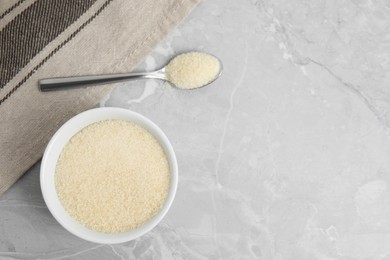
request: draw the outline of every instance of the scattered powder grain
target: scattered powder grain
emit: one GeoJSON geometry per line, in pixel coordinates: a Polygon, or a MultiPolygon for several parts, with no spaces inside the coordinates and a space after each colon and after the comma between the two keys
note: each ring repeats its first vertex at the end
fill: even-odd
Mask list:
{"type": "Polygon", "coordinates": [[[169,81],[173,83],[176,87],[184,89],[189,89],[198,88],[203,86],[209,83],[217,78],[219,74],[220,70],[220,63],[218,59],[211,55],[205,53],[197,52],[190,52],[179,55],[169,62],[167,69],[167,77],[169,81]]]}
{"type": "Polygon", "coordinates": [[[61,203],[71,216],[88,228],[100,232],[110,233],[123,232],[139,227],[153,217],[161,208],[167,196],[170,178],[169,164],[162,148],[156,139],[147,131],[136,124],[120,120],[105,120],[90,125],[83,129],[71,138],[64,148],[58,161],[55,178],[56,189],[61,203]]]}

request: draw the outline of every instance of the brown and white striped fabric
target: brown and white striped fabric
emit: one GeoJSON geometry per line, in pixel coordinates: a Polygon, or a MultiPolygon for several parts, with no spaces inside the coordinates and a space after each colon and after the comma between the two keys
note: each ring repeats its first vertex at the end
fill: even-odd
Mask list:
{"type": "Polygon", "coordinates": [[[38,79],[64,76],[128,72],[138,64],[191,10],[200,0],[91,0],[9,0],[0,2],[0,195],[7,189],[42,156],[45,146],[58,127],[75,114],[92,107],[110,90],[111,86],[95,88],[79,89],[68,91],[41,93],[38,89],[38,79]]]}

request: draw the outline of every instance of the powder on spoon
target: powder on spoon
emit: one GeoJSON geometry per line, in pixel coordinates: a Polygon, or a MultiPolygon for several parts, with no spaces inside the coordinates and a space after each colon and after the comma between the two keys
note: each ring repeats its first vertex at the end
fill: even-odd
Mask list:
{"type": "Polygon", "coordinates": [[[218,59],[211,55],[205,53],[197,52],[189,52],[187,53],[181,54],[171,60],[167,66],[167,77],[168,81],[172,82],[176,87],[184,89],[189,89],[198,88],[203,86],[209,83],[215,79],[218,75],[220,71],[220,63],[218,59]]]}
{"type": "Polygon", "coordinates": [[[68,213],[80,223],[92,230],[108,233],[123,232],[139,227],[153,217],[161,208],[164,203],[168,193],[170,174],[168,161],[163,149],[159,143],[148,131],[136,124],[121,120],[106,120],[89,125],[73,136],[63,149],[57,164],[55,178],[56,191],[61,202],[68,213]]]}

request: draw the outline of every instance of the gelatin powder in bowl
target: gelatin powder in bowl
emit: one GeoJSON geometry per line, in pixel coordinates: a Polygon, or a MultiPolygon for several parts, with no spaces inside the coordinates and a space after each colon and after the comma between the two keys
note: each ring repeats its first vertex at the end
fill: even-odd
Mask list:
{"type": "Polygon", "coordinates": [[[69,214],[79,222],[91,230],[108,233],[125,232],[140,226],[152,218],[162,208],[168,193],[170,178],[169,163],[163,149],[158,142],[148,131],[136,124],[121,120],[106,120],[89,125],[73,136],[69,142],[65,145],[57,163],[55,178],[56,191],[63,206],[69,214]]]}

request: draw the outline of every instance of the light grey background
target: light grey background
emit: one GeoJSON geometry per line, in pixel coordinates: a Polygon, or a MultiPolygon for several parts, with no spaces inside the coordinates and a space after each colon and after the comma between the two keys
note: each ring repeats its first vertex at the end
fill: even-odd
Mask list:
{"type": "Polygon", "coordinates": [[[175,148],[179,162],[180,178],[176,200],[164,221],[151,232],[138,240],[119,245],[97,245],[80,240],[63,229],[53,218],[43,202],[39,186],[39,164],[0,198],[0,259],[271,259],[325,260],[390,259],[390,2],[385,0],[314,1],[266,0],[262,1],[208,0],[201,4],[140,66],[139,70],[158,68],[176,53],[188,50],[203,50],[219,56],[225,65],[222,77],[210,87],[193,91],[176,90],[158,81],[143,81],[121,84],[99,105],[120,107],[139,112],[156,122],[166,133],[175,148]]]}

